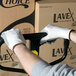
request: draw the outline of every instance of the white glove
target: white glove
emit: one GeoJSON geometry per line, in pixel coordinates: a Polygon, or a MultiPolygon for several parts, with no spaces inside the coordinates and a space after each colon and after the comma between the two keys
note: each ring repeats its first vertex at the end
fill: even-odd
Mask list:
{"type": "Polygon", "coordinates": [[[14,46],[21,43],[25,44],[25,40],[19,29],[12,29],[7,31],[6,31],[1,34],[1,36],[4,40],[5,42],[12,51],[14,47],[14,46]]]}
{"type": "Polygon", "coordinates": [[[48,41],[52,41],[57,39],[58,38],[70,39],[69,38],[69,34],[71,30],[71,29],[59,27],[60,26],[56,26],[48,24],[41,32],[46,32],[47,34],[47,36],[43,37],[40,42],[41,44],[48,41]]]}

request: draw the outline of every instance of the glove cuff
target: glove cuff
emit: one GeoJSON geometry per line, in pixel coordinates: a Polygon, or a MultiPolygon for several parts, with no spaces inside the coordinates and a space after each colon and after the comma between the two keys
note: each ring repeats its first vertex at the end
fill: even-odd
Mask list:
{"type": "Polygon", "coordinates": [[[16,46],[20,44],[26,45],[25,42],[24,40],[24,42],[20,40],[17,40],[17,42],[12,43],[12,46],[9,45],[9,47],[13,52],[15,47],[16,46]]]}
{"type": "Polygon", "coordinates": [[[63,28],[62,27],[62,31],[61,36],[62,38],[70,40],[70,33],[72,30],[73,29],[63,28]]]}

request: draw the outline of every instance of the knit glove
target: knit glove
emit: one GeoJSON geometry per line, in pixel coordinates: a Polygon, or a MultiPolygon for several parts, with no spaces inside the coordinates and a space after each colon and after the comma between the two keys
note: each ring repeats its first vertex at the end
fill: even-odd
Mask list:
{"type": "Polygon", "coordinates": [[[24,44],[25,44],[25,40],[19,29],[13,29],[6,31],[1,34],[1,36],[4,40],[5,42],[12,51],[14,47],[14,46],[21,43],[24,44]]]}
{"type": "Polygon", "coordinates": [[[58,39],[56,38],[60,38],[69,39],[69,34],[71,30],[71,29],[61,27],[48,24],[41,32],[46,32],[47,34],[47,36],[43,37],[40,42],[41,44],[47,42],[48,41],[52,41],[58,39]]]}

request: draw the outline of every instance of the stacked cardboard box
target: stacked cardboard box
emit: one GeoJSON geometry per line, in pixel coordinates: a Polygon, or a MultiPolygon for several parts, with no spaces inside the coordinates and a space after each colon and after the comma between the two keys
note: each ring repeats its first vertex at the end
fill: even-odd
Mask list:
{"type": "MultiPolygon", "coordinates": [[[[35,0],[0,0],[0,33],[6,30],[13,28],[17,28],[21,30],[22,34],[33,33],[34,33],[34,14],[35,16],[34,11],[35,11],[34,8],[35,0]]],[[[1,46],[0,61],[0,65],[6,66],[7,67],[18,68],[22,68],[18,59],[12,51],[10,51],[10,49],[6,46],[8,45],[4,44],[1,46]]],[[[17,76],[21,75],[19,76],[24,76],[25,74],[16,73],[6,72],[0,70],[0,76],[8,76],[6,75],[11,76],[17,76]]],[[[29,41],[27,41],[27,45],[29,48],[29,41]]]]}
{"type": "MultiPolygon", "coordinates": [[[[48,0],[41,0],[38,2],[36,2],[35,23],[35,30],[36,32],[40,32],[46,25],[51,24],[63,27],[65,27],[69,28],[74,29],[76,30],[76,20],[75,22],[76,17],[75,12],[76,14],[76,1],[74,0],[50,0],[52,1],[48,0]]],[[[0,3],[1,7],[0,5],[0,32],[2,32],[9,29],[14,28],[19,28],[23,34],[32,33],[34,32],[34,5],[35,1],[33,0],[1,0],[0,3]]],[[[59,58],[63,55],[64,51],[64,45],[63,47],[64,41],[63,39],[57,39],[54,43],[50,44],[47,43],[41,46],[40,49],[40,57],[49,62],[51,62],[59,58]]],[[[22,68],[22,67],[19,62],[19,61],[13,52],[11,51],[10,50],[6,45],[7,44],[3,44],[1,48],[0,59],[0,65],[9,66],[9,67],[18,68],[22,68]]],[[[68,56],[62,63],[68,64],[69,65],[73,67],[76,67],[76,53],[75,51],[76,47],[75,49],[76,44],[70,41],[70,45],[68,49],[68,56]]],[[[1,76],[5,76],[9,75],[8,76],[12,75],[17,76],[24,76],[25,74],[16,73],[8,72],[7,72],[0,70],[0,74],[1,76]]],[[[29,43],[27,40],[27,45],[29,48],[29,43]]]]}
{"type": "MultiPolygon", "coordinates": [[[[55,0],[50,0],[52,1],[48,0],[50,1],[40,1],[36,2],[36,6],[35,19],[35,30],[36,32],[40,32],[46,25],[50,24],[59,26],[69,28],[76,30],[76,13],[75,15],[76,11],[76,1],[74,0],[73,1],[69,0],[71,1],[67,0],[68,1],[62,0],[64,1],[58,0],[59,1],[55,0]]],[[[41,57],[45,60],[49,62],[55,61],[56,60],[62,56],[64,52],[64,39],[57,39],[54,43],[50,44],[47,43],[41,46],[40,49],[40,57],[41,57]]],[[[71,41],[70,40],[70,44],[68,50],[68,54],[67,58],[61,63],[67,64],[73,67],[76,67],[76,44],[71,41]]]]}

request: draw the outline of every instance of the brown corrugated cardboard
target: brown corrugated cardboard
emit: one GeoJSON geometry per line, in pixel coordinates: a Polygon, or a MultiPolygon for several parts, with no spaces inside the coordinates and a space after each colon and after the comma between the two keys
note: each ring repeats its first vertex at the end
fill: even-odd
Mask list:
{"type": "MultiPolygon", "coordinates": [[[[35,29],[34,28],[34,14],[35,16],[34,12],[34,8],[35,0],[0,0],[0,32],[2,32],[9,29],[13,28],[17,28],[21,30],[22,34],[33,33],[34,33],[35,29]]],[[[12,51],[10,51],[10,50],[7,46],[6,44],[3,44],[1,48],[0,60],[0,64],[5,66],[8,67],[18,68],[22,68],[22,66],[20,64],[18,59],[12,51]]],[[[15,73],[5,72],[4,74],[4,72],[0,70],[0,75],[3,76],[8,76],[6,75],[10,76],[14,76],[12,75],[17,76],[23,76],[26,74],[15,73]]],[[[29,41],[26,41],[26,44],[29,48],[29,41]]]]}
{"type": "Polygon", "coordinates": [[[76,2],[75,0],[34,0],[37,1],[46,1],[54,3],[60,3],[71,2],[76,2]]]}
{"type": "MultiPolygon", "coordinates": [[[[53,1],[53,3],[52,0],[50,1],[40,1],[36,2],[36,10],[35,15],[36,13],[35,18],[35,30],[36,32],[40,32],[46,25],[51,24],[63,27],[65,27],[69,28],[74,29],[76,30],[76,14],[75,14],[76,12],[76,1],[74,0],[75,2],[71,2],[73,1],[69,2],[69,1],[64,3],[60,1],[58,2],[59,1],[54,2],[54,0],[53,1]]],[[[49,62],[51,62],[59,58],[63,55],[64,51],[64,45],[63,47],[64,43],[64,40],[62,39],[57,39],[54,43],[50,44],[47,43],[41,46],[40,49],[40,57],[41,57],[45,60],[49,62]]],[[[68,54],[67,58],[61,63],[67,64],[73,67],[76,67],[76,53],[75,48],[76,50],[76,44],[70,41],[70,44],[68,50],[68,54]]]]}
{"type": "Polygon", "coordinates": [[[26,28],[28,25],[29,27],[29,22],[30,24],[34,24],[33,20],[34,22],[33,18],[34,20],[34,0],[1,0],[0,4],[1,2],[0,11],[1,9],[0,14],[0,32],[8,26],[11,27],[18,26],[16,25],[22,24],[22,26],[20,25],[21,28],[23,25],[22,23],[28,23],[28,24],[24,24],[26,28]],[[27,4],[27,6],[29,7],[25,8],[27,4]]]}

